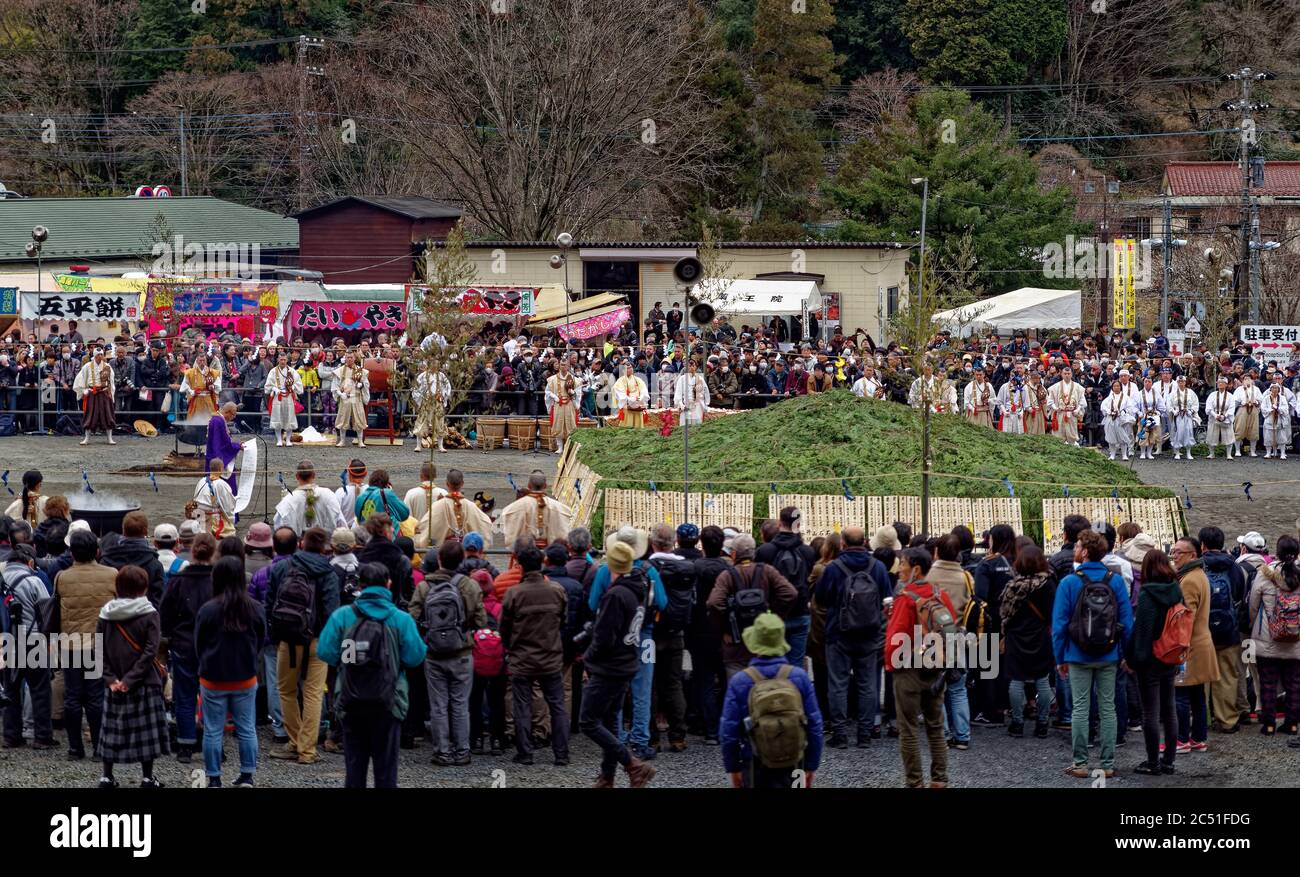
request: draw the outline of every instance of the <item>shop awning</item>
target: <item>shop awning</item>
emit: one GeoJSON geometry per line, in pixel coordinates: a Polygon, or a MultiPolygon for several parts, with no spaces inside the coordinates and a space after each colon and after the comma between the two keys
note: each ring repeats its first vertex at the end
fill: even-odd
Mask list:
{"type": "MultiPolygon", "coordinates": [[[[592,315],[597,309],[606,308],[611,305],[626,304],[626,296],[618,293],[600,293],[589,297],[572,300],[569,304],[567,313],[570,321],[578,317],[585,318],[592,315]]],[[[561,324],[565,321],[566,311],[562,286],[557,301],[555,296],[540,301],[536,314],[529,320],[529,325],[544,328],[551,328],[548,324],[558,319],[561,324]]]]}
{"type": "Polygon", "coordinates": [[[721,279],[697,285],[692,290],[692,297],[711,303],[717,313],[730,316],[751,315],[774,316],[799,316],[805,311],[816,311],[822,307],[821,294],[817,284],[812,281],[780,280],[721,279]]]}
{"type": "Polygon", "coordinates": [[[545,330],[556,329],[565,340],[581,340],[616,332],[619,328],[630,316],[630,308],[624,301],[576,314],[571,313],[568,320],[563,316],[540,323],[530,323],[530,327],[545,330]]]}

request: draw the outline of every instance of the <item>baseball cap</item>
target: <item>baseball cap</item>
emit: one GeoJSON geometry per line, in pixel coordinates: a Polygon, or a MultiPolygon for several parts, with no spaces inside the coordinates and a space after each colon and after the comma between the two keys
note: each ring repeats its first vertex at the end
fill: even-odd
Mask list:
{"type": "Polygon", "coordinates": [[[179,535],[181,538],[197,536],[201,529],[199,522],[193,519],[189,519],[182,522],[179,528],[179,535]]]}
{"type": "Polygon", "coordinates": [[[179,538],[179,533],[175,525],[168,523],[163,523],[156,526],[153,532],[153,537],[154,541],[159,543],[174,544],[179,538]]]}
{"type": "Polygon", "coordinates": [[[245,537],[245,545],[249,547],[258,548],[268,548],[272,546],[272,530],[269,524],[263,522],[259,522],[252,525],[245,537]]]}
{"type": "Polygon", "coordinates": [[[1237,541],[1244,546],[1252,550],[1257,552],[1265,550],[1266,544],[1264,537],[1259,533],[1255,531],[1251,531],[1239,537],[1237,541]]]}
{"type": "Polygon", "coordinates": [[[685,541],[692,541],[698,539],[699,535],[699,530],[698,526],[692,523],[683,523],[677,527],[676,532],[677,537],[685,541]]]}
{"type": "Polygon", "coordinates": [[[477,550],[481,551],[484,547],[484,541],[482,536],[476,532],[470,532],[463,538],[462,542],[463,548],[471,550],[477,550]]]}

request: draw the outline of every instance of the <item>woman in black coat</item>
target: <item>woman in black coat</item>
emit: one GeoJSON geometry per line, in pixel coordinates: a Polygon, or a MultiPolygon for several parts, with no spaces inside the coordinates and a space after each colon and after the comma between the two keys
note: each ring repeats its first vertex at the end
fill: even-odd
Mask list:
{"type": "Polygon", "coordinates": [[[1046,738],[1049,730],[1048,718],[1053,689],[1054,658],[1051,625],[1056,585],[1043,551],[1027,539],[1028,544],[1018,547],[1013,567],[1015,575],[1002,592],[999,608],[1002,655],[1002,673],[1009,683],[1009,697],[1012,715],[1009,730],[1011,736],[1022,737],[1024,733],[1024,716],[1027,687],[1034,686],[1037,710],[1035,737],[1046,738]]]}
{"type": "MultiPolygon", "coordinates": [[[[985,632],[991,634],[1001,634],[1000,606],[1004,589],[1014,576],[1012,564],[1015,558],[1016,538],[1014,530],[1009,525],[999,524],[989,530],[990,549],[973,573],[975,595],[986,603],[989,623],[985,632]]],[[[988,677],[986,672],[981,672],[975,682],[971,711],[974,716],[972,723],[980,725],[1001,725],[1004,721],[1004,710],[1010,705],[1006,672],[1001,672],[995,677],[988,677]]]]}

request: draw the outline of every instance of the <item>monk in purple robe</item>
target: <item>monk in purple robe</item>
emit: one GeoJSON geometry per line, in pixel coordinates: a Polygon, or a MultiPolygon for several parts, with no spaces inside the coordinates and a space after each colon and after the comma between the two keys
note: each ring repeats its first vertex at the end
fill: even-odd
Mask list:
{"type": "MultiPolygon", "coordinates": [[[[205,458],[209,460],[220,459],[225,469],[230,469],[233,462],[242,449],[241,445],[236,443],[230,438],[228,424],[234,422],[238,408],[234,403],[226,403],[209,420],[205,458]]],[[[236,480],[233,472],[225,479],[233,492],[237,492],[236,480]]]]}

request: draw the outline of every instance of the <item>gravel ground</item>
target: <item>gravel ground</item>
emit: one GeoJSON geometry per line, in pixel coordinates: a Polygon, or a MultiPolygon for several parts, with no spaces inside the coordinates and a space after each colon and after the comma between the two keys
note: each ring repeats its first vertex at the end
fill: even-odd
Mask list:
{"type": "MultiPolygon", "coordinates": [[[[1153,778],[1134,774],[1131,769],[1144,758],[1140,732],[1130,732],[1129,742],[1117,749],[1117,775],[1106,784],[1118,788],[1163,787],[1170,788],[1300,786],[1300,756],[1285,747],[1285,737],[1264,738],[1250,725],[1231,737],[1211,732],[1209,752],[1178,756],[1176,775],[1153,778]]],[[[1088,783],[1063,776],[1062,770],[1071,763],[1068,733],[1054,730],[1047,740],[1010,738],[1003,728],[974,728],[970,751],[950,751],[950,779],[955,787],[1085,787],[1088,783]]],[[[432,751],[425,742],[401,754],[398,784],[404,787],[457,788],[500,786],[550,788],[585,787],[595,778],[599,762],[599,750],[584,738],[574,740],[570,767],[553,767],[549,752],[537,751],[535,766],[513,765],[511,755],[475,757],[471,766],[438,768],[430,763],[432,751]]],[[[875,740],[871,749],[827,750],[814,784],[820,787],[894,787],[903,784],[898,740],[875,740]]],[[[96,762],[67,762],[61,748],[52,751],[0,750],[0,787],[87,787],[95,785],[101,772],[96,762]]],[[[662,753],[655,762],[659,770],[654,787],[679,788],[727,787],[718,748],[705,746],[693,736],[685,753],[662,753]]],[[[303,766],[267,758],[270,734],[260,728],[261,756],[255,782],[264,787],[341,787],[344,776],[343,756],[324,753],[318,764],[303,766]]],[[[169,787],[186,787],[202,773],[202,759],[196,754],[194,763],[182,766],[171,756],[158,764],[157,776],[169,787]]],[[[228,784],[237,776],[237,747],[227,735],[225,779],[228,784]]],[[[136,766],[122,765],[116,773],[124,785],[139,778],[136,766]]]]}
{"type": "MultiPolygon", "coordinates": [[[[1181,491],[1186,484],[1193,504],[1186,514],[1192,530],[1211,523],[1223,527],[1231,538],[1251,529],[1262,532],[1272,546],[1279,534],[1294,532],[1298,512],[1293,485],[1266,482],[1300,478],[1300,461],[1254,459],[1173,461],[1167,452],[1161,459],[1132,463],[1143,481],[1181,491]],[[1247,501],[1240,483],[1251,480],[1253,501],[1247,501]]],[[[17,491],[22,470],[39,467],[45,475],[45,494],[70,493],[82,487],[83,466],[97,492],[126,494],[140,503],[152,522],[178,521],[198,477],[157,475],[158,492],[145,474],[111,474],[138,465],[161,466],[174,445],[171,438],[119,437],[116,447],[97,442],[83,448],[75,438],[18,436],[4,440],[10,483],[17,491]]],[[[1108,782],[1115,786],[1221,786],[1300,785],[1300,759],[1279,738],[1264,739],[1251,726],[1233,737],[1211,734],[1211,752],[1180,757],[1176,776],[1156,778],[1134,776],[1132,766],[1142,759],[1140,734],[1118,752],[1119,775],[1108,782]]],[[[954,786],[1084,786],[1060,773],[1070,759],[1068,738],[1056,730],[1048,740],[1008,738],[1004,729],[976,728],[971,751],[950,753],[951,776],[954,786]]],[[[594,776],[599,759],[598,749],[584,739],[574,740],[571,766],[557,769],[540,752],[535,767],[514,766],[509,757],[478,757],[466,768],[433,767],[428,745],[402,753],[399,781],[405,787],[470,787],[496,784],[525,787],[585,787],[594,776]]],[[[360,456],[372,469],[386,467],[400,490],[415,484],[422,459],[410,448],[374,443],[366,449],[322,447],[270,448],[270,506],[279,500],[278,472],[289,482],[298,460],[309,459],[316,463],[322,484],[333,485],[351,457],[360,456]]],[[[533,468],[554,472],[555,455],[503,451],[457,451],[436,455],[440,471],[456,465],[466,471],[468,491],[489,490],[501,506],[511,494],[508,477],[520,484],[533,468]]],[[[61,748],[53,751],[0,750],[0,787],[83,787],[95,784],[100,770],[92,762],[67,762],[61,748]]],[[[868,750],[828,751],[816,782],[818,786],[889,787],[902,783],[897,741],[884,739],[868,750]]],[[[693,737],[686,753],[660,755],[656,787],[725,787],[718,750],[693,737]]],[[[302,766],[261,758],[257,782],[265,786],[340,786],[343,778],[342,756],[324,754],[318,765],[302,766]]],[[[170,786],[187,786],[202,760],[182,766],[171,757],[159,765],[159,776],[170,786]]],[[[262,517],[260,483],[258,497],[241,523],[241,530],[262,517]]],[[[233,742],[228,741],[227,779],[233,779],[237,757],[233,742]]],[[[269,749],[269,736],[262,732],[262,753],[269,749]]]]}

